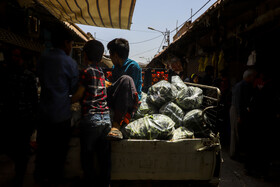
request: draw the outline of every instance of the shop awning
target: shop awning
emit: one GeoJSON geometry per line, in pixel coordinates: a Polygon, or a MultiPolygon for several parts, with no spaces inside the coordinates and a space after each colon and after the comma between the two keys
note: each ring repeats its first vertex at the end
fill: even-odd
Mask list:
{"type": "Polygon", "coordinates": [[[130,29],[136,0],[36,0],[40,3],[46,8],[55,16],[62,21],[66,21],[71,23],[75,23],[96,26],[100,27],[115,28],[126,29],[130,29]]]}

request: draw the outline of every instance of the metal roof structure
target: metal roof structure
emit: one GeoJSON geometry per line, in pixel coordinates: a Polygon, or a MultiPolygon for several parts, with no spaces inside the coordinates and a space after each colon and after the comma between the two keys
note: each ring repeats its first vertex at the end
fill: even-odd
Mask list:
{"type": "Polygon", "coordinates": [[[62,21],[66,21],[66,22],[82,24],[109,28],[130,29],[136,0],[65,0],[61,1],[57,0],[37,0],[37,2],[44,6],[50,12],[57,18],[62,21]]]}

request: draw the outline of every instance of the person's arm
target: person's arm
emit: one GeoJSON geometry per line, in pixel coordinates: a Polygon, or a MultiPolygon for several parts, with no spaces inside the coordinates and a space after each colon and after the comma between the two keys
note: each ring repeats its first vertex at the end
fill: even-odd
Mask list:
{"type": "Polygon", "coordinates": [[[105,84],[106,88],[107,88],[112,85],[112,83],[106,80],[105,79],[105,84]]]}
{"type": "Polygon", "coordinates": [[[141,98],[142,84],[142,72],[141,68],[134,65],[132,65],[129,70],[128,73],[129,76],[131,76],[135,84],[135,86],[139,95],[139,99],[141,98]]]}
{"type": "Polygon", "coordinates": [[[82,85],[80,83],[76,92],[72,97],[71,99],[72,103],[75,103],[81,100],[83,96],[85,91],[85,87],[82,85]]]}

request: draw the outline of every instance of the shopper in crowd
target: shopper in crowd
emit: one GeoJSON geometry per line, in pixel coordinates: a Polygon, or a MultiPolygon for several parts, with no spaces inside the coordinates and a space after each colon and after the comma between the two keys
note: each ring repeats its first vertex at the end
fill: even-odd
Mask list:
{"type": "Polygon", "coordinates": [[[85,186],[90,186],[109,187],[110,179],[110,143],[106,138],[111,128],[111,124],[108,105],[107,107],[107,93],[105,83],[105,77],[103,71],[98,65],[102,58],[104,51],[104,47],[102,43],[96,40],[90,40],[85,45],[83,49],[84,55],[85,69],[83,69],[80,76],[79,86],[77,92],[73,95],[72,100],[74,102],[81,101],[82,113],[82,118],[80,123],[81,131],[81,162],[85,180],[85,186]],[[98,163],[98,170],[94,167],[94,163],[98,163]],[[94,158],[98,158],[96,162],[94,158]]]}
{"type": "Polygon", "coordinates": [[[223,120],[220,121],[219,119],[218,127],[219,125],[221,139],[222,143],[229,144],[230,140],[230,125],[229,112],[231,105],[231,86],[227,69],[220,70],[219,77],[214,80],[213,86],[218,87],[220,91],[221,95],[220,96],[220,107],[219,118],[223,120]]]}
{"type": "Polygon", "coordinates": [[[142,71],[139,65],[134,61],[128,58],[129,52],[129,44],[127,40],[121,38],[117,38],[108,43],[107,47],[110,53],[110,57],[114,65],[112,72],[112,78],[111,82],[105,82],[108,87],[108,103],[110,108],[113,112],[113,122],[111,131],[108,135],[108,139],[122,139],[122,135],[119,129],[124,124],[128,124],[135,111],[137,110],[138,102],[141,98],[142,82],[142,71]]]}
{"type": "Polygon", "coordinates": [[[26,61],[23,60],[22,55],[22,51],[18,49],[11,50],[11,55],[6,55],[7,62],[5,66],[1,66],[1,77],[0,114],[2,121],[0,127],[0,146],[2,151],[12,158],[15,164],[15,186],[22,186],[31,150],[30,143],[30,138],[36,124],[38,100],[36,82],[35,76],[27,67],[26,61]]]}
{"type": "Polygon", "coordinates": [[[264,68],[261,71],[259,77],[256,82],[257,92],[254,97],[251,103],[250,109],[251,115],[249,126],[250,132],[247,137],[248,141],[247,149],[247,157],[245,161],[245,167],[249,175],[263,176],[267,175],[271,162],[279,160],[279,151],[274,148],[278,146],[278,142],[275,141],[275,137],[279,136],[280,126],[279,128],[280,120],[279,116],[280,112],[279,105],[280,107],[280,90],[277,82],[272,73],[264,68]]]}
{"type": "Polygon", "coordinates": [[[39,65],[38,73],[41,85],[41,95],[40,104],[41,120],[40,125],[38,128],[38,136],[37,140],[38,144],[38,148],[35,171],[35,178],[39,183],[48,181],[51,183],[60,183],[63,176],[63,171],[65,160],[66,159],[71,132],[71,110],[70,112],[71,102],[70,95],[73,94],[76,89],[78,80],[78,70],[76,62],[69,56],[72,49],[72,33],[61,25],[52,36],[52,43],[54,48],[50,50],[47,54],[42,55],[39,65]]]}
{"type": "Polygon", "coordinates": [[[213,85],[214,73],[214,67],[210,65],[206,66],[203,78],[202,79],[202,84],[210,86],[213,85]]]}
{"type": "Polygon", "coordinates": [[[230,110],[231,135],[230,146],[230,156],[233,158],[238,158],[238,153],[240,152],[244,152],[244,147],[246,143],[246,134],[248,134],[249,112],[249,110],[250,102],[253,96],[254,92],[253,83],[255,79],[256,74],[255,70],[249,69],[251,70],[246,70],[243,75],[243,80],[236,84],[233,89],[232,94],[232,104],[230,110]]]}

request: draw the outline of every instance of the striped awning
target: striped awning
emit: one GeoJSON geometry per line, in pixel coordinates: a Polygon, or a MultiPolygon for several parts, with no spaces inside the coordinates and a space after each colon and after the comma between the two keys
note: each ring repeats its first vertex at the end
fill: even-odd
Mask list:
{"type": "Polygon", "coordinates": [[[54,16],[63,21],[74,23],[96,26],[100,27],[115,28],[126,29],[130,29],[133,14],[136,0],[36,0],[40,3],[51,12],[54,16]]]}

